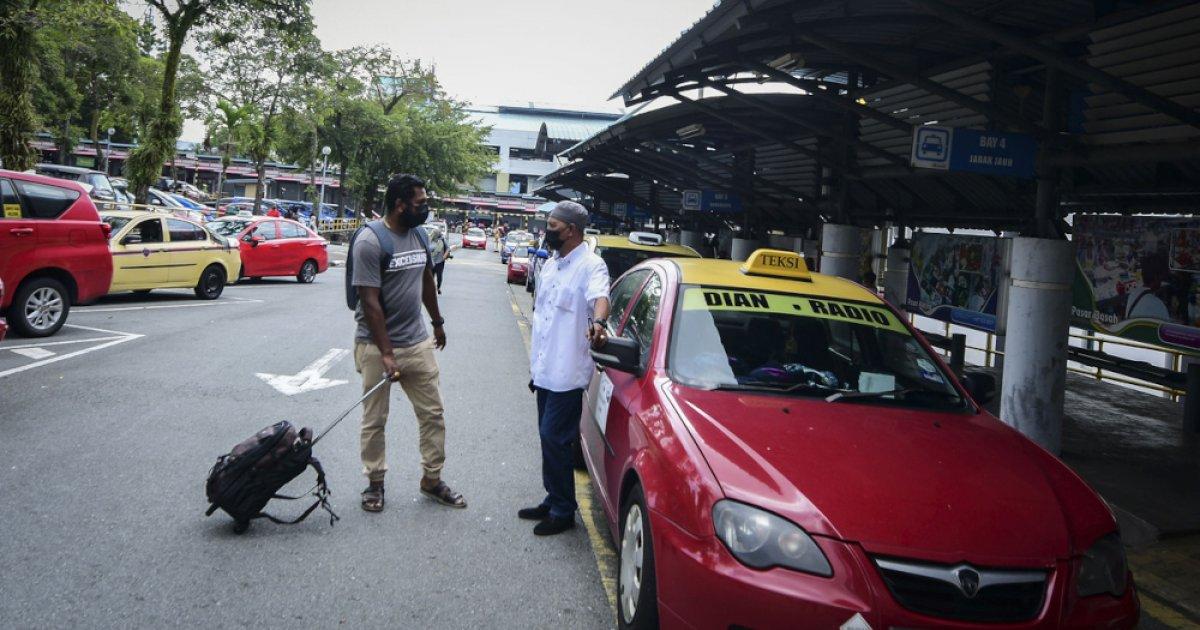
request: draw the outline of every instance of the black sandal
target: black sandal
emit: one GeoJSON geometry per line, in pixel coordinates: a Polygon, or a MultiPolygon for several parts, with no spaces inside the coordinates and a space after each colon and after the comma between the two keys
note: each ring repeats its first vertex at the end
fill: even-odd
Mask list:
{"type": "Polygon", "coordinates": [[[440,479],[432,489],[426,489],[422,484],[420,490],[422,494],[430,498],[443,505],[456,508],[467,508],[467,503],[461,494],[454,491],[440,479]]]}
{"type": "Polygon", "coordinates": [[[382,485],[369,485],[367,489],[362,492],[362,509],[369,512],[381,512],[384,507],[384,489],[382,485]]]}

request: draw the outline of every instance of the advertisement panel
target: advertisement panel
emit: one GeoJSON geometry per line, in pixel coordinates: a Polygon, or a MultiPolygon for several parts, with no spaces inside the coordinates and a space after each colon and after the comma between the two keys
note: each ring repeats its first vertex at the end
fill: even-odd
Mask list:
{"type": "Polygon", "coordinates": [[[927,233],[917,233],[912,240],[908,285],[905,309],[913,313],[989,332],[997,332],[997,314],[1001,291],[1000,286],[1004,274],[1006,241],[990,237],[927,233]]]}
{"type": "Polygon", "coordinates": [[[1200,354],[1200,221],[1189,218],[1096,216],[1085,215],[1075,217],[1073,235],[1076,246],[1077,271],[1073,286],[1072,325],[1142,342],[1200,354]]]}

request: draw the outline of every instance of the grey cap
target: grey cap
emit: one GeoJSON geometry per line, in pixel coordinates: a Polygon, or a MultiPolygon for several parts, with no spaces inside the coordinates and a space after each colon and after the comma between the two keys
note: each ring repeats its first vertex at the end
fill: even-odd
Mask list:
{"type": "Polygon", "coordinates": [[[549,217],[575,226],[582,232],[586,227],[588,223],[588,212],[586,208],[580,204],[572,201],[561,201],[551,210],[549,217]]]}

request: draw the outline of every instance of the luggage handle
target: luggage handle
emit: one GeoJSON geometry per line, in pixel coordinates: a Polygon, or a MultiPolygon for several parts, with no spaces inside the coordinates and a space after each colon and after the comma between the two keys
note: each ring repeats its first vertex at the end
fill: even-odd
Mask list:
{"type": "Polygon", "coordinates": [[[379,389],[389,381],[386,375],[383,379],[369,390],[356,402],[338,417],[328,425],[312,440],[311,444],[314,445],[326,435],[331,430],[343,420],[360,405],[362,404],[379,389]]]}

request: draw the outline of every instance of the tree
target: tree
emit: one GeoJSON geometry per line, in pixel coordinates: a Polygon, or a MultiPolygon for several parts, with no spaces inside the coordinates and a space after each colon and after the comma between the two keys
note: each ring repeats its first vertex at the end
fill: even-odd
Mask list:
{"type": "Polygon", "coordinates": [[[210,90],[217,96],[248,110],[243,126],[246,152],[254,162],[257,176],[254,211],[258,213],[265,191],[265,165],[274,154],[283,114],[302,107],[307,91],[322,67],[322,54],[319,42],[311,31],[312,23],[294,22],[285,29],[263,15],[247,12],[239,20],[228,22],[239,26],[237,30],[216,29],[206,38],[204,50],[211,69],[210,90]]]}
{"type": "Polygon", "coordinates": [[[222,193],[223,185],[227,170],[231,163],[234,149],[242,135],[243,127],[250,114],[249,106],[236,106],[228,101],[221,99],[216,102],[216,109],[209,121],[209,136],[217,139],[222,154],[221,167],[215,192],[219,197],[222,193]]]}
{"type": "Polygon", "coordinates": [[[36,127],[37,121],[33,107],[33,91],[36,75],[34,61],[29,53],[34,47],[34,33],[38,0],[0,0],[0,77],[3,77],[4,87],[0,91],[0,165],[13,170],[26,170],[36,164],[36,154],[30,142],[30,138],[36,127]]]}
{"type": "Polygon", "coordinates": [[[298,18],[303,22],[311,23],[308,11],[308,0],[147,0],[148,4],[155,9],[162,22],[166,37],[166,51],[158,104],[137,148],[130,157],[128,164],[130,183],[140,201],[144,201],[149,187],[161,172],[163,163],[173,154],[176,140],[183,126],[176,95],[176,84],[183,47],[194,28],[232,17],[240,17],[248,14],[270,18],[283,27],[295,24],[298,18]]]}

